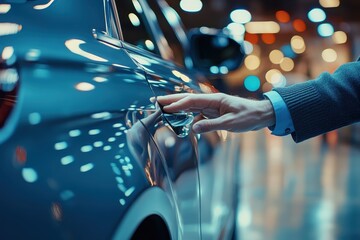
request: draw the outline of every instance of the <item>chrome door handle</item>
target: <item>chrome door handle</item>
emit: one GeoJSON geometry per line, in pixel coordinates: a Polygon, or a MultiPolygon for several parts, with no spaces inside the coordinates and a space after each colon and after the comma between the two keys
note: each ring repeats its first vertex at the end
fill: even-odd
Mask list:
{"type": "Polygon", "coordinates": [[[164,120],[179,137],[186,137],[189,133],[191,129],[191,125],[194,119],[194,117],[193,113],[189,112],[182,112],[180,113],[163,113],[162,115],[164,120]]]}

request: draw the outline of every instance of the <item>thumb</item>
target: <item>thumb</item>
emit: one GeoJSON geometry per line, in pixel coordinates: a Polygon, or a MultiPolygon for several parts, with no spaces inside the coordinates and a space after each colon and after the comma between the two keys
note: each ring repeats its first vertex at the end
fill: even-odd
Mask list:
{"type": "Polygon", "coordinates": [[[220,130],[225,130],[223,122],[221,118],[220,117],[218,118],[210,119],[206,119],[200,120],[194,124],[192,128],[195,133],[201,133],[213,131],[220,130]]]}

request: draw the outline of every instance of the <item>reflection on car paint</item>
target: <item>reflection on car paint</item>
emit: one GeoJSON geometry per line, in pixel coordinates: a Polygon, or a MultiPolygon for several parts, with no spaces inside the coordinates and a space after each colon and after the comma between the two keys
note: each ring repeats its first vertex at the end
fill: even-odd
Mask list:
{"type": "Polygon", "coordinates": [[[41,51],[38,49],[32,49],[28,50],[28,51],[25,56],[25,59],[28,61],[35,61],[39,60],[39,59],[41,55],[41,51]]]}
{"type": "MultiPolygon", "coordinates": [[[[6,61],[13,57],[14,57],[14,48],[11,46],[6,46],[8,47],[4,47],[1,55],[2,59],[6,61]]],[[[10,65],[12,64],[7,63],[10,65]]]]}
{"type": "Polygon", "coordinates": [[[9,93],[15,90],[15,89],[18,85],[19,77],[17,70],[14,68],[9,68],[7,69],[1,70],[0,75],[0,87],[1,87],[0,91],[4,91],[3,92],[9,93]]]}
{"type": "Polygon", "coordinates": [[[111,72],[111,68],[110,66],[97,64],[91,63],[86,63],[86,65],[84,69],[86,72],[91,73],[107,73],[111,72]]]}
{"type": "Polygon", "coordinates": [[[36,10],[42,10],[47,8],[51,6],[51,5],[54,1],[55,0],[50,0],[48,3],[40,5],[35,5],[33,8],[36,10]]]}
{"type": "Polygon", "coordinates": [[[60,197],[63,201],[67,201],[74,197],[75,196],[74,192],[73,192],[69,190],[65,190],[60,193],[60,197]]]}
{"type": "Polygon", "coordinates": [[[109,80],[106,78],[101,76],[97,76],[93,78],[94,81],[100,83],[106,82],[109,80]]]}
{"type": "Polygon", "coordinates": [[[21,25],[14,23],[0,23],[0,36],[2,36],[16,34],[22,30],[22,25],[21,25]]]}
{"type": "Polygon", "coordinates": [[[10,11],[11,7],[11,5],[9,4],[0,4],[0,14],[5,14],[10,11]]]}
{"type": "Polygon", "coordinates": [[[34,183],[38,178],[37,172],[34,169],[30,168],[23,168],[22,171],[22,175],[25,181],[29,183],[34,183]]]}
{"type": "Polygon", "coordinates": [[[188,82],[192,81],[191,80],[189,77],[182,73],[176,70],[172,70],[172,72],[174,75],[175,76],[183,81],[188,83],[188,82]]]}
{"type": "Polygon", "coordinates": [[[82,45],[86,43],[85,41],[78,39],[70,39],[65,42],[65,45],[72,53],[77,54],[84,57],[94,61],[104,62],[108,62],[108,60],[98,56],[92,53],[85,51],[80,48],[80,45],[82,45]]]}
{"type": "Polygon", "coordinates": [[[93,84],[85,82],[81,82],[77,84],[76,84],[75,88],[80,91],[90,91],[95,89],[95,86],[93,84]]]}
{"type": "Polygon", "coordinates": [[[61,161],[60,159],[62,165],[68,165],[72,163],[73,161],[74,163],[74,157],[72,155],[68,155],[63,157],[62,156],[61,161]]]}
{"type": "MultiPolygon", "coordinates": [[[[99,137],[94,143],[81,146],[79,150],[84,154],[94,151],[98,148],[102,147],[103,148],[98,150],[108,151],[115,147],[119,148],[118,153],[113,158],[113,162],[110,163],[114,173],[116,182],[118,189],[123,195],[119,200],[120,205],[124,206],[128,200],[125,200],[134,193],[136,187],[125,183],[129,183],[129,180],[124,181],[123,177],[127,178],[132,176],[132,171],[134,168],[131,158],[127,155],[122,155],[122,150],[126,146],[125,142],[120,142],[117,138],[127,133],[127,129],[125,126],[125,122],[122,123],[117,121],[112,124],[112,131],[114,135],[106,138],[108,145],[103,146],[105,141],[100,141],[102,133],[108,135],[108,131],[103,133],[101,129],[97,128],[92,128],[85,130],[75,129],[69,130],[67,140],[59,141],[54,144],[54,150],[59,151],[67,156],[61,157],[60,161],[63,166],[69,166],[75,162],[75,156],[71,155],[66,155],[66,153],[76,152],[73,147],[73,143],[77,143],[84,142],[79,139],[73,141],[72,139],[81,137],[82,135],[84,140],[89,138],[90,136],[99,137]],[[81,133],[86,132],[86,135],[81,133]]],[[[36,182],[38,178],[38,174],[35,168],[24,167],[22,170],[23,179],[27,182],[32,183],[36,182]]],[[[89,163],[80,164],[79,169],[80,173],[86,173],[95,169],[96,167],[95,162],[87,162],[89,163]]],[[[98,113],[90,116],[91,119],[108,119],[111,113],[98,113]]],[[[73,198],[76,194],[70,190],[63,190],[67,192],[67,196],[69,196],[70,191],[73,198]]],[[[64,197],[64,192],[60,193],[62,199],[70,199],[69,197],[64,197]]],[[[135,109],[136,105],[131,105],[129,108],[135,109]]]]}

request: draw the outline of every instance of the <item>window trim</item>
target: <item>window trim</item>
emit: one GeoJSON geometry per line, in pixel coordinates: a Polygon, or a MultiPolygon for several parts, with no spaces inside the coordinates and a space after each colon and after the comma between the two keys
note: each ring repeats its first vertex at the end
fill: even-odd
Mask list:
{"type": "Polygon", "coordinates": [[[106,34],[109,36],[113,38],[118,39],[123,41],[123,35],[120,23],[118,16],[118,14],[115,3],[115,0],[104,0],[104,12],[105,16],[106,34]],[[113,29],[113,27],[111,23],[113,21],[115,21],[115,29],[113,29]],[[114,33],[118,36],[113,36],[115,35],[112,33],[114,33]]]}

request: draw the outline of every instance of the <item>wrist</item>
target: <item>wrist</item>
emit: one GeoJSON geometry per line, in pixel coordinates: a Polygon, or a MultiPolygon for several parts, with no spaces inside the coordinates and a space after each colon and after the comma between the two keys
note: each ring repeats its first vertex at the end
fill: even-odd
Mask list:
{"type": "Polygon", "coordinates": [[[259,126],[258,130],[259,129],[267,127],[270,127],[275,125],[275,113],[273,107],[273,106],[270,100],[262,100],[258,102],[259,104],[259,121],[260,119],[259,126]]]}

